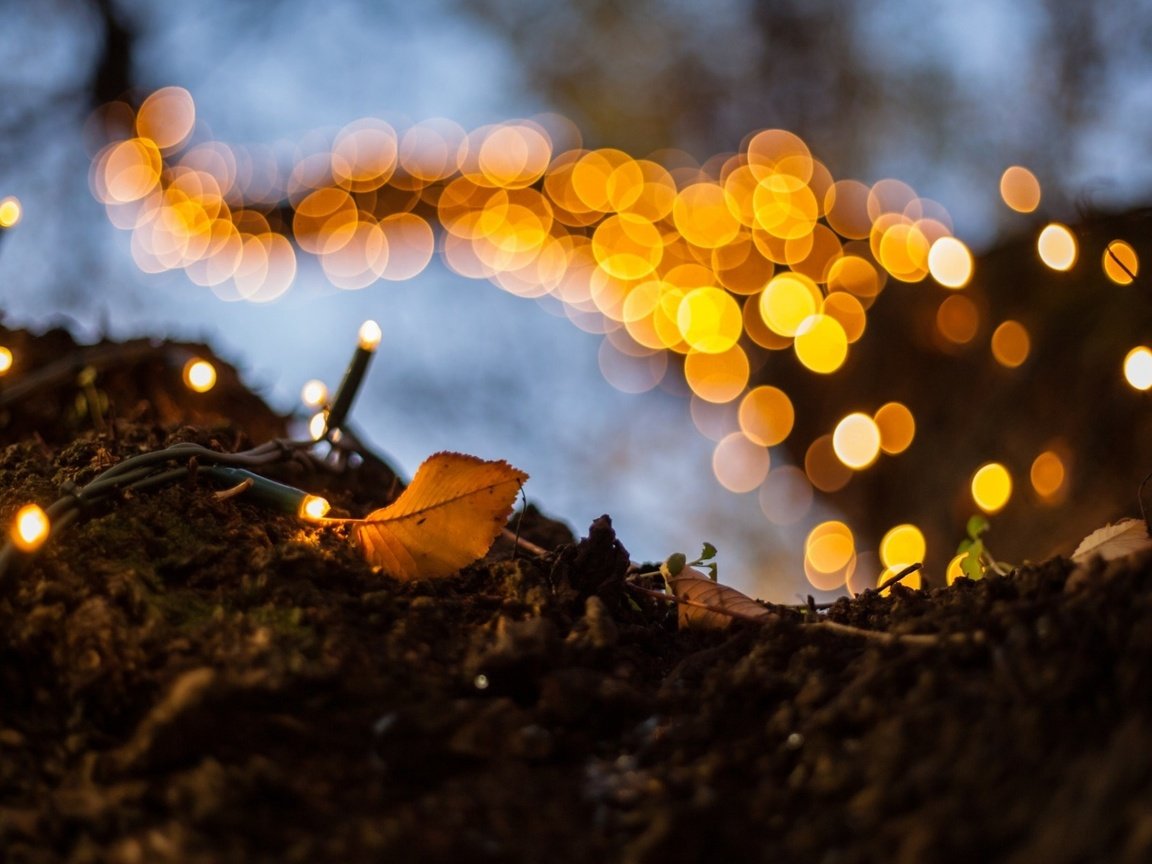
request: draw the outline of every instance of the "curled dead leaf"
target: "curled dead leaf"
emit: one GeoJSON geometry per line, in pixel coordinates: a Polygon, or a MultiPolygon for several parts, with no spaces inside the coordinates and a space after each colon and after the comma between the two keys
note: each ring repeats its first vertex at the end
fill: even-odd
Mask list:
{"type": "Polygon", "coordinates": [[[1129,518],[1105,526],[1086,536],[1071,556],[1071,560],[1078,562],[1086,562],[1093,556],[1098,556],[1107,561],[1141,551],[1152,546],[1152,541],[1149,537],[1144,520],[1129,518]]]}
{"type": "Polygon", "coordinates": [[[762,621],[772,616],[772,612],[753,599],[735,589],[715,582],[702,572],[692,567],[684,567],[677,576],[666,580],[669,589],[679,602],[678,626],[683,629],[724,629],[735,619],[750,621],[762,621]]]}
{"type": "Polygon", "coordinates": [[[1071,560],[1078,565],[1069,577],[1065,585],[1066,590],[1075,588],[1086,581],[1089,571],[1089,564],[1093,558],[1098,557],[1105,561],[1110,561],[1147,550],[1152,548],[1152,540],[1149,536],[1146,523],[1141,519],[1128,518],[1102,527],[1094,531],[1085,538],[1071,555],[1071,560]]]}
{"type": "Polygon", "coordinates": [[[485,555],[506,523],[516,496],[528,475],[503,461],[487,461],[465,454],[442,452],[429,457],[418,469],[410,485],[393,503],[372,513],[364,520],[355,522],[355,536],[369,563],[396,577],[405,579],[432,578],[449,575],[485,555]]]}

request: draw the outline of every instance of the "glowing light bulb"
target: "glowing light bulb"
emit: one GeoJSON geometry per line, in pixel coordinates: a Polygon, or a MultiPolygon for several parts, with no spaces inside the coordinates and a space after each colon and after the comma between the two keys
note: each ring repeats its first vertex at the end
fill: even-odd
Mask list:
{"type": "Polygon", "coordinates": [[[10,196],[0,199],[0,229],[6,229],[14,227],[20,220],[22,216],[22,206],[19,200],[15,196],[10,196]]]}
{"type": "Polygon", "coordinates": [[[367,351],[374,351],[379,344],[382,338],[382,331],[379,325],[374,320],[366,320],[361,326],[358,333],[358,341],[359,347],[367,351]]]}
{"type": "Polygon", "coordinates": [[[1138,390],[1145,391],[1152,388],[1152,350],[1145,346],[1139,346],[1128,352],[1124,361],[1123,368],[1125,377],[1130,386],[1138,390]]]}
{"type": "Polygon", "coordinates": [[[197,393],[205,393],[211,390],[216,384],[217,374],[214,366],[208,361],[201,358],[192,358],[184,366],[183,375],[184,381],[187,387],[197,393]]]}
{"type": "Polygon", "coordinates": [[[4,346],[0,346],[0,375],[4,375],[11,369],[13,362],[13,355],[10,349],[4,346]]]}
{"type": "Polygon", "coordinates": [[[47,539],[50,531],[50,521],[44,510],[36,504],[28,504],[21,508],[18,512],[10,533],[11,539],[15,546],[26,552],[32,552],[39,548],[47,539]]]}
{"type": "Polygon", "coordinates": [[[305,496],[299,507],[299,514],[302,518],[310,520],[320,520],[330,511],[330,503],[324,497],[309,494],[305,496]]]}
{"type": "Polygon", "coordinates": [[[317,379],[312,379],[305,383],[301,390],[301,400],[305,406],[315,409],[322,408],[326,403],[328,399],[328,390],[326,385],[321,381],[317,379]]]}
{"type": "Polygon", "coordinates": [[[313,441],[319,441],[324,437],[327,430],[327,416],[326,412],[320,411],[313,415],[309,422],[309,435],[313,441]]]}

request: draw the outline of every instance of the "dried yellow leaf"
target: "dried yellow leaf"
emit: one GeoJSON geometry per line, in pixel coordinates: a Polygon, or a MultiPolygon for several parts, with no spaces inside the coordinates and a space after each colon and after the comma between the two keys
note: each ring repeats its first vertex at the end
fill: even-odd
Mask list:
{"type": "Polygon", "coordinates": [[[485,555],[506,523],[516,496],[528,475],[503,461],[487,461],[465,454],[442,452],[429,457],[418,469],[410,485],[393,503],[370,514],[365,520],[355,523],[356,538],[369,562],[396,577],[406,579],[439,577],[449,575],[485,555]]]}

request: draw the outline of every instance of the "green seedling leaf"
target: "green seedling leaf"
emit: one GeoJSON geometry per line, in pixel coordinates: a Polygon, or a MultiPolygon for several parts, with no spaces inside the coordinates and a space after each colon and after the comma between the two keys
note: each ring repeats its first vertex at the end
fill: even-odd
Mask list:
{"type": "Polygon", "coordinates": [[[984,533],[989,529],[990,524],[986,518],[980,514],[975,514],[968,519],[966,530],[969,538],[974,541],[979,540],[984,533]]]}
{"type": "Polygon", "coordinates": [[[703,563],[712,560],[717,555],[717,548],[710,543],[706,542],[703,545],[701,554],[695,563],[703,563]]]}
{"type": "Polygon", "coordinates": [[[678,576],[684,569],[687,565],[686,555],[678,552],[671,555],[661,564],[660,571],[665,580],[671,580],[678,576]]]}
{"type": "Polygon", "coordinates": [[[699,563],[703,563],[712,581],[717,583],[718,579],[718,566],[716,562],[712,561],[713,562],[697,562],[699,563]]]}
{"type": "Polygon", "coordinates": [[[984,570],[981,560],[984,552],[984,545],[982,540],[976,539],[970,543],[966,557],[960,561],[960,567],[965,576],[972,580],[977,580],[983,578],[984,570]]]}

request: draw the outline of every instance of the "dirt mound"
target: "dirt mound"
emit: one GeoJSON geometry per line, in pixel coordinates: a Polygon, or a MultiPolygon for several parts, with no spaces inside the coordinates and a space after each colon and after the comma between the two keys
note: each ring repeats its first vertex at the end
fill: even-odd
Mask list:
{"type": "MultiPolygon", "coordinates": [[[[778,607],[766,622],[705,632],[679,631],[674,607],[624,590],[630,557],[604,516],[577,543],[562,525],[530,511],[519,531],[549,553],[538,557],[502,541],[486,559],[445,580],[401,582],[371,571],[341,526],[318,527],[217,493],[189,471],[189,479],[95,505],[2,583],[0,614],[0,859],[13,862],[559,861],[1031,862],[1148,861],[1152,855],[1152,563],[1147,556],[1095,567],[1078,590],[1064,590],[1072,566],[1060,558],[1009,575],[926,592],[867,593],[824,612],[778,607]]],[[[228,451],[279,433],[274,414],[241,388],[213,419],[196,419],[204,404],[174,376],[138,376],[105,367],[98,378],[112,394],[101,434],[77,406],[84,397],[71,374],[7,402],[0,466],[0,520],[29,500],[49,504],[68,481],[81,484],[124,458],[184,440],[228,451]]],[[[387,494],[385,467],[367,462],[321,480],[338,507],[379,506],[387,494]]],[[[50,335],[26,338],[22,356],[74,354],[50,335]]],[[[31,359],[4,382],[8,392],[42,365],[31,359]]]]}

